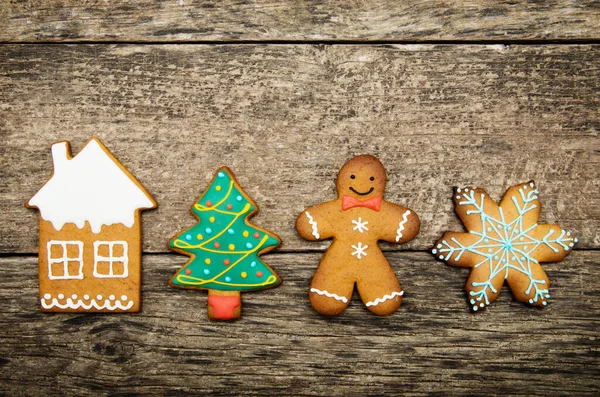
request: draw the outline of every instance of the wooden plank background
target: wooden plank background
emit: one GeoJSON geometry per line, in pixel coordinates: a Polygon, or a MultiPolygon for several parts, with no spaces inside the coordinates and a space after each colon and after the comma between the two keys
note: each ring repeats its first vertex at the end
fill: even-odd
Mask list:
{"type": "Polygon", "coordinates": [[[0,395],[172,395],[177,393],[279,395],[597,395],[600,387],[599,329],[600,261],[600,78],[600,6],[595,1],[507,2],[476,1],[336,2],[258,2],[123,1],[62,1],[0,2],[0,234],[0,395]],[[158,200],[160,208],[143,214],[143,312],[129,315],[41,314],[37,306],[37,212],[22,207],[51,174],[50,143],[60,139],[70,140],[76,153],[91,135],[97,135],[158,200]],[[313,312],[306,297],[310,279],[328,243],[307,243],[294,233],[294,218],[303,208],[334,197],[335,174],[346,160],[357,153],[377,154],[388,170],[387,199],[412,207],[422,218],[422,230],[415,240],[402,246],[381,244],[407,293],[399,312],[383,319],[370,314],[355,297],[347,312],[333,319],[313,312]],[[541,191],[543,223],[561,223],[581,240],[564,262],[544,265],[552,282],[552,303],[542,311],[515,302],[507,289],[485,313],[470,313],[463,288],[468,272],[436,261],[427,251],[443,231],[462,229],[451,208],[452,186],[484,186],[497,199],[509,185],[535,178],[541,191]],[[166,251],[168,237],[195,222],[188,210],[219,165],[229,165],[261,209],[254,222],[282,236],[283,246],[265,258],[285,281],[274,290],[245,294],[243,319],[233,324],[211,323],[206,316],[206,293],[171,289],[165,283],[186,258],[166,251]]]}

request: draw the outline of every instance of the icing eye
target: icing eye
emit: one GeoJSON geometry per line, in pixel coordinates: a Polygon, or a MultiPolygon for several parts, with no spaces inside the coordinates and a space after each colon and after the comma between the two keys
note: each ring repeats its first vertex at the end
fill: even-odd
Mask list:
{"type": "Polygon", "coordinates": [[[374,181],[375,178],[372,176],[370,178],[371,181],[374,181]]]}
{"type": "Polygon", "coordinates": [[[355,179],[355,175],[351,175],[350,177],[351,179],[355,179]]]}

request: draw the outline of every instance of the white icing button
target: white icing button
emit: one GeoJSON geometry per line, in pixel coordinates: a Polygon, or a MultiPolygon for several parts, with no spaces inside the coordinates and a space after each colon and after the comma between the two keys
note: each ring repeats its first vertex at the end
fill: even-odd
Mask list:
{"type": "Polygon", "coordinates": [[[44,300],[45,299],[47,300],[51,298],[51,295],[48,293],[47,292],[44,296],[44,300]]]}
{"type": "Polygon", "coordinates": [[[122,295],[121,298],[122,301],[126,301],[127,300],[127,296],[126,295],[122,295]]]}
{"type": "Polygon", "coordinates": [[[60,299],[63,299],[64,297],[64,296],[62,293],[58,295],[59,300],[60,299]]]}
{"type": "Polygon", "coordinates": [[[90,296],[86,294],[85,293],[84,298],[85,300],[89,300],[90,296]]]}
{"type": "Polygon", "coordinates": [[[115,296],[114,295],[110,295],[109,298],[111,301],[114,300],[115,300],[115,296]]]}
{"type": "Polygon", "coordinates": [[[484,307],[484,303],[480,303],[480,307],[484,308],[482,307],[484,307]]]}
{"type": "Polygon", "coordinates": [[[74,300],[77,299],[77,295],[75,294],[74,294],[70,297],[74,300]]]}
{"type": "Polygon", "coordinates": [[[478,311],[478,307],[477,306],[473,306],[473,311],[478,311]]]}
{"type": "Polygon", "coordinates": [[[96,299],[97,297],[97,300],[102,300],[102,295],[97,295],[96,299]]]}

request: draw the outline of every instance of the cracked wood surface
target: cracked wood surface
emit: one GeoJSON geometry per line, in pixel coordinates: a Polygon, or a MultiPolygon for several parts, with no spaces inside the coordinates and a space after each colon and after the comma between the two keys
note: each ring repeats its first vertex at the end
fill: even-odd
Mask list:
{"type": "Polygon", "coordinates": [[[206,316],[207,293],[203,291],[187,291],[169,288],[166,281],[186,261],[183,255],[145,255],[143,259],[144,278],[142,312],[138,314],[101,315],[79,314],[43,314],[38,311],[37,262],[35,257],[0,258],[0,299],[3,313],[0,317],[0,391],[8,394],[85,395],[174,395],[178,392],[219,395],[306,395],[357,396],[390,394],[455,396],[509,394],[597,396],[599,372],[600,265],[596,251],[574,251],[564,262],[544,265],[552,281],[550,305],[544,311],[515,302],[506,286],[498,299],[484,313],[470,313],[463,288],[469,269],[450,268],[426,253],[391,253],[387,255],[406,292],[402,306],[394,315],[380,318],[367,311],[356,294],[347,310],[336,318],[324,318],[312,310],[307,299],[308,286],[321,254],[270,254],[263,257],[282,276],[284,283],[276,289],[243,294],[243,319],[234,323],[212,323],[206,316]]]}
{"type": "Polygon", "coordinates": [[[133,3],[122,0],[84,1],[65,0],[0,1],[0,42],[125,41],[143,42],[230,41],[367,41],[386,40],[411,41],[444,40],[461,41],[484,40],[490,41],[523,40],[591,40],[600,38],[600,5],[595,0],[565,1],[508,1],[476,0],[472,1],[440,0],[312,1],[242,1],[234,0],[212,1],[171,0],[167,1],[141,0],[133,3]]]}
{"type": "Polygon", "coordinates": [[[294,230],[294,219],[304,208],[336,197],[334,180],[340,167],[355,154],[368,153],[378,156],[388,170],[387,200],[413,208],[421,218],[422,228],[416,239],[402,246],[383,244],[385,250],[427,250],[445,230],[463,230],[452,209],[452,186],[484,187],[497,200],[509,186],[532,179],[539,185],[542,203],[541,223],[558,223],[580,239],[577,249],[600,248],[600,152],[598,111],[600,84],[600,47],[591,45],[559,46],[493,46],[409,45],[392,46],[200,45],[85,45],[49,46],[14,45],[1,47],[0,82],[1,177],[3,228],[0,253],[37,253],[38,212],[22,206],[43,184],[52,173],[50,143],[63,139],[71,141],[75,154],[92,135],[97,135],[156,198],[160,209],[143,213],[144,252],[166,252],[166,242],[177,232],[196,223],[189,210],[219,166],[228,165],[261,209],[253,222],[278,234],[283,241],[280,251],[322,250],[329,244],[303,241],[294,230]]]}

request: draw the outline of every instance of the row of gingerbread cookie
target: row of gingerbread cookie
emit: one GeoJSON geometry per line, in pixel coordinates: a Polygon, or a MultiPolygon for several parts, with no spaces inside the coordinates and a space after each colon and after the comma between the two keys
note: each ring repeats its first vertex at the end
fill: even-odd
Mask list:
{"type": "MultiPolygon", "coordinates": [[[[71,157],[68,142],[57,142],[52,147],[54,175],[26,205],[41,210],[39,262],[40,300],[43,311],[135,312],[140,310],[141,252],[140,210],[157,207],[156,201],[97,138],[92,138],[76,157],[71,157]]],[[[340,170],[337,181],[338,199],[306,209],[295,223],[299,234],[308,240],[335,239],[319,265],[310,287],[310,302],[318,312],[328,315],[339,314],[349,304],[355,284],[366,308],[379,315],[391,314],[401,305],[403,292],[393,271],[377,245],[379,239],[401,244],[415,237],[419,230],[419,219],[413,210],[383,200],[386,177],[384,168],[376,158],[364,154],[351,160],[340,170]]],[[[467,286],[473,311],[481,309],[495,300],[506,278],[518,300],[543,307],[547,303],[549,280],[538,263],[562,259],[578,240],[555,225],[536,225],[539,210],[538,193],[532,181],[510,189],[498,207],[482,189],[457,189],[455,193],[456,210],[469,233],[446,233],[431,252],[451,265],[473,267],[467,286]]],[[[239,318],[241,311],[240,292],[273,287],[281,283],[280,277],[259,256],[273,249],[281,242],[275,234],[249,223],[248,219],[257,211],[257,205],[244,191],[228,168],[224,167],[217,172],[207,188],[191,210],[198,219],[197,224],[174,237],[168,245],[171,249],[190,256],[190,260],[169,281],[171,287],[208,290],[208,311],[210,319],[225,320],[239,318]]]]}

